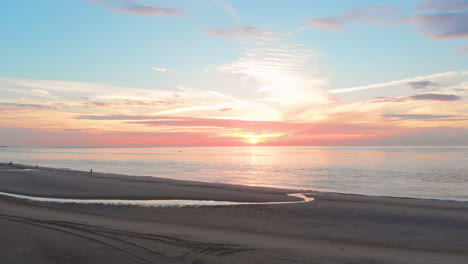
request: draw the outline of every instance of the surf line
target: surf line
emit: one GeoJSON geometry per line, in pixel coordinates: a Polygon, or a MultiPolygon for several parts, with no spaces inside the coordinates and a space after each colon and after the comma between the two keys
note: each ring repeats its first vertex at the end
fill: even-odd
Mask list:
{"type": "Polygon", "coordinates": [[[291,204],[309,202],[313,201],[314,198],[309,197],[304,193],[298,193],[286,194],[289,196],[303,199],[299,201],[275,202],[241,202],[225,201],[203,200],[136,200],[114,199],[79,199],[57,198],[51,198],[31,196],[2,192],[0,192],[0,196],[4,196],[38,202],[61,203],[81,204],[100,205],[129,205],[145,207],[185,207],[210,206],[243,205],[286,204],[291,204]]]}

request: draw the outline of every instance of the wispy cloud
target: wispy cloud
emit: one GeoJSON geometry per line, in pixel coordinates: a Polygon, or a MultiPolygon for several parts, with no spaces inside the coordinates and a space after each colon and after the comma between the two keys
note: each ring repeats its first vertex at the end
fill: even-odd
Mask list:
{"type": "Polygon", "coordinates": [[[241,17],[233,6],[223,0],[212,0],[213,2],[219,6],[224,10],[234,19],[237,24],[241,24],[241,17]]]}
{"type": "Polygon", "coordinates": [[[152,67],[151,69],[157,71],[162,72],[166,72],[169,71],[165,68],[159,67],[152,67]]]}
{"type": "Polygon", "coordinates": [[[419,94],[417,95],[409,96],[410,99],[415,100],[422,100],[441,101],[451,101],[462,100],[462,97],[456,95],[446,94],[419,94]]]}
{"type": "Polygon", "coordinates": [[[85,0],[95,4],[101,5],[121,13],[127,13],[135,15],[146,16],[182,16],[186,15],[186,11],[181,9],[175,8],[170,8],[156,7],[139,4],[136,0],[85,0]]]}
{"type": "Polygon", "coordinates": [[[421,94],[413,95],[405,97],[391,98],[393,97],[377,97],[373,100],[369,102],[373,103],[397,102],[418,101],[456,101],[461,100],[464,98],[463,97],[451,94],[442,94],[438,93],[438,94],[431,93],[429,94],[421,94]]]}
{"type": "MultiPolygon", "coordinates": [[[[239,75],[247,95],[254,92],[253,96],[259,101],[267,103],[276,107],[284,106],[290,109],[304,106],[304,103],[318,105],[330,102],[330,97],[323,91],[329,85],[329,76],[325,68],[318,63],[318,55],[315,51],[303,48],[302,46],[292,43],[288,43],[281,40],[273,40],[271,41],[258,42],[245,47],[244,56],[230,63],[218,67],[219,72],[239,75]]],[[[280,112],[287,112],[284,107],[280,112]]]]}
{"type": "Polygon", "coordinates": [[[464,39],[468,39],[468,27],[466,21],[468,21],[468,12],[452,12],[448,13],[441,13],[423,14],[417,15],[404,21],[404,22],[418,24],[420,32],[429,38],[443,40],[464,39]]]}
{"type": "MultiPolygon", "coordinates": [[[[468,27],[466,21],[468,21],[468,1],[464,0],[456,0],[452,1],[423,1],[415,10],[422,12],[406,18],[402,17],[403,13],[401,10],[385,6],[372,6],[354,9],[341,15],[311,19],[301,28],[289,34],[311,28],[317,28],[336,32],[343,31],[346,26],[352,24],[362,21],[367,21],[373,23],[381,22],[389,25],[408,24],[414,24],[418,26],[418,31],[422,34],[431,39],[443,40],[468,39],[468,27]]],[[[462,50],[461,54],[466,54],[462,50]]]]}
{"type": "Polygon", "coordinates": [[[461,47],[458,52],[460,54],[464,54],[462,55],[468,54],[468,44],[466,45],[461,47]]]}
{"type": "Polygon", "coordinates": [[[392,118],[396,118],[400,120],[408,120],[406,119],[414,120],[418,120],[441,119],[457,117],[458,116],[452,115],[442,115],[424,114],[385,114],[387,115],[383,115],[383,117],[392,118]]]}
{"type": "Polygon", "coordinates": [[[308,21],[303,29],[314,27],[326,30],[335,31],[343,31],[346,25],[353,24],[362,21],[366,21],[374,23],[379,22],[389,22],[395,19],[395,16],[398,14],[399,10],[391,7],[383,6],[371,6],[367,7],[354,9],[341,15],[322,18],[318,18],[308,21]]]}
{"type": "Polygon", "coordinates": [[[398,98],[388,97],[375,97],[375,99],[369,102],[372,103],[385,103],[389,102],[393,103],[397,102],[396,103],[406,102],[407,100],[407,98],[405,97],[398,98]]]}
{"type": "Polygon", "coordinates": [[[272,34],[268,32],[262,30],[255,27],[244,25],[239,25],[230,28],[206,30],[205,33],[212,36],[225,39],[231,39],[231,40],[235,39],[237,40],[246,38],[247,39],[263,39],[263,40],[271,38],[272,34]]]}
{"type": "Polygon", "coordinates": [[[362,86],[346,88],[334,89],[328,90],[329,93],[336,94],[352,92],[371,89],[375,89],[388,87],[402,85],[407,85],[411,83],[429,82],[433,83],[440,82],[454,78],[468,76],[468,71],[453,71],[449,72],[441,73],[430,75],[424,76],[420,76],[412,78],[380,83],[362,86]]]}
{"type": "Polygon", "coordinates": [[[37,104],[14,103],[12,103],[0,102],[0,110],[1,112],[14,111],[28,110],[41,109],[54,109],[55,107],[53,106],[37,104]]]}
{"type": "Polygon", "coordinates": [[[413,82],[408,82],[408,85],[413,88],[416,89],[422,89],[427,88],[433,86],[439,86],[439,84],[435,82],[429,81],[411,81],[413,82]]]}
{"type": "Polygon", "coordinates": [[[466,0],[443,0],[435,1],[431,0],[429,1],[424,1],[419,4],[417,8],[417,9],[422,10],[448,11],[459,10],[468,9],[468,1],[466,0]]]}
{"type": "MultiPolygon", "coordinates": [[[[401,23],[411,23],[419,25],[419,31],[428,38],[441,40],[468,39],[468,27],[466,21],[468,21],[468,0],[459,0],[437,1],[429,0],[431,1],[423,1],[417,8],[416,10],[429,11],[430,13],[419,14],[407,19],[399,21],[401,23]]],[[[465,54],[462,51],[461,54],[465,54]]]]}

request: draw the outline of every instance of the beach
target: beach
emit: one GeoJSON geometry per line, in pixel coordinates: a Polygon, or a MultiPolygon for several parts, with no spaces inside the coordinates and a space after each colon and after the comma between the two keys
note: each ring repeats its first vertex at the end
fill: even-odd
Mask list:
{"type": "MultiPolygon", "coordinates": [[[[463,202],[369,196],[333,193],[307,192],[307,196],[315,199],[311,202],[214,206],[166,207],[143,207],[128,205],[113,205],[66,203],[49,203],[37,202],[0,195],[0,258],[3,263],[325,263],[465,263],[468,258],[468,204],[463,202]]],[[[0,164],[0,192],[39,197],[81,199],[172,200],[205,200],[260,203],[271,202],[292,202],[301,200],[286,194],[304,192],[300,190],[283,189],[175,180],[163,178],[135,176],[0,164]]]]}

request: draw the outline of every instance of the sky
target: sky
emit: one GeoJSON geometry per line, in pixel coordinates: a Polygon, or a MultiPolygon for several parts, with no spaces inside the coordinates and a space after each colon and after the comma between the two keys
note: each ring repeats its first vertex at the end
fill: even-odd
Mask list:
{"type": "Polygon", "coordinates": [[[468,145],[468,0],[435,1],[431,0],[293,0],[289,1],[251,0],[17,0],[2,2],[0,54],[0,145],[13,146],[143,147],[150,146],[242,146],[247,145],[302,146],[329,145],[333,146],[376,145],[410,146],[437,145],[468,145]]]}

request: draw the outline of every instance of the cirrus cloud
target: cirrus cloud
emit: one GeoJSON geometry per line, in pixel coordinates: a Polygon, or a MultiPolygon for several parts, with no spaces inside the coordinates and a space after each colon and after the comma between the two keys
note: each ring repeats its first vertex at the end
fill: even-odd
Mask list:
{"type": "Polygon", "coordinates": [[[386,114],[382,116],[384,117],[391,118],[396,118],[402,120],[408,119],[415,120],[422,120],[437,119],[452,118],[457,116],[451,115],[443,115],[423,114],[386,114]]]}
{"type": "Polygon", "coordinates": [[[305,28],[313,27],[333,31],[343,31],[343,28],[347,25],[355,23],[362,21],[377,22],[388,22],[392,20],[399,10],[391,7],[385,6],[371,6],[367,7],[354,9],[341,15],[337,16],[321,18],[313,19],[307,22],[305,28]]]}
{"type": "Polygon", "coordinates": [[[264,31],[255,27],[244,25],[239,25],[237,26],[228,28],[220,29],[216,29],[206,30],[204,33],[212,36],[224,39],[241,39],[245,38],[248,39],[270,39],[272,35],[271,33],[264,31]]]}
{"type": "MultiPolygon", "coordinates": [[[[398,9],[393,8],[386,6],[372,6],[354,9],[340,15],[327,17],[317,18],[310,20],[301,28],[295,31],[288,33],[290,34],[310,28],[317,28],[325,30],[339,32],[344,30],[345,26],[362,21],[373,22],[373,23],[380,22],[390,25],[407,24],[413,24],[417,26],[419,32],[430,39],[441,40],[459,40],[468,38],[468,1],[464,0],[456,0],[452,1],[424,1],[415,9],[423,13],[416,14],[406,18],[402,18],[403,13],[398,9]]],[[[466,48],[462,48],[461,54],[466,54],[466,48]]]]}
{"type": "Polygon", "coordinates": [[[109,8],[118,12],[125,13],[142,16],[183,16],[186,14],[185,10],[180,9],[176,8],[168,8],[156,7],[144,5],[138,3],[134,0],[86,0],[89,2],[103,6],[109,8]]]}
{"type": "Polygon", "coordinates": [[[413,88],[416,89],[422,89],[427,88],[431,86],[439,86],[439,84],[435,82],[424,80],[426,81],[416,81],[408,82],[408,85],[413,88]]]}
{"type": "Polygon", "coordinates": [[[157,71],[162,72],[166,72],[169,71],[165,68],[159,67],[152,67],[151,69],[157,71]]]}
{"type": "Polygon", "coordinates": [[[453,101],[460,100],[463,98],[461,97],[456,95],[446,94],[419,94],[417,95],[409,96],[410,99],[415,100],[422,100],[441,101],[453,101]]]}
{"type": "Polygon", "coordinates": [[[468,1],[466,0],[457,0],[439,1],[435,1],[431,0],[429,1],[424,1],[422,2],[418,5],[417,9],[422,10],[445,11],[450,11],[457,10],[468,9],[468,1]]]}

